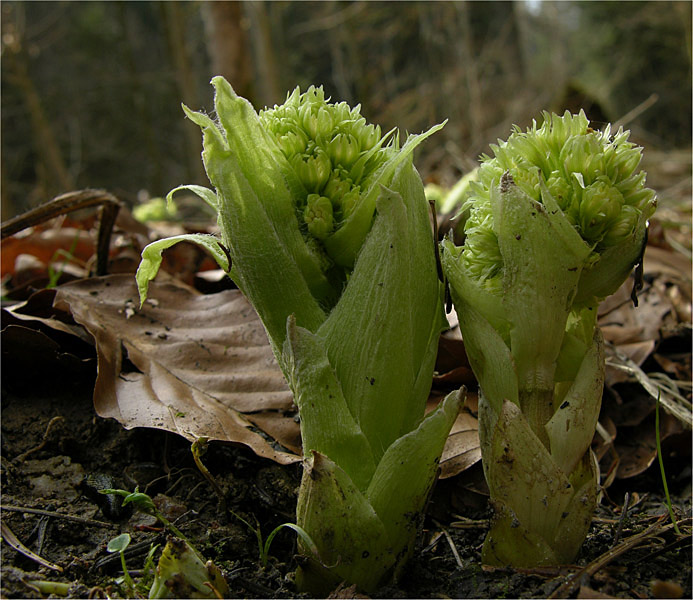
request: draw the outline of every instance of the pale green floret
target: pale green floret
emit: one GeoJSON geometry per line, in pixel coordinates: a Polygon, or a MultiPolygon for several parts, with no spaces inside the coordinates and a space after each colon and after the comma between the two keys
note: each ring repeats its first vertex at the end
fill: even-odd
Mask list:
{"type": "Polygon", "coordinates": [[[540,199],[540,171],[532,166],[530,163],[526,165],[521,165],[508,170],[509,171],[515,183],[521,189],[529,196],[533,199],[539,201],[540,199]]]}
{"type": "Polygon", "coordinates": [[[625,240],[634,233],[637,227],[640,219],[641,211],[634,207],[626,204],[622,209],[617,221],[612,225],[602,240],[601,245],[606,248],[617,245],[625,240]]]}
{"type": "Polygon", "coordinates": [[[328,145],[328,151],[334,165],[338,165],[347,168],[351,167],[358,157],[360,152],[358,142],[354,136],[348,133],[339,133],[334,136],[328,145]]]}
{"type": "Polygon", "coordinates": [[[349,172],[340,168],[335,168],[332,172],[328,181],[323,190],[323,195],[331,199],[336,203],[353,188],[353,182],[349,177],[349,172]]]}
{"type": "Polygon", "coordinates": [[[306,189],[311,192],[320,192],[322,188],[329,178],[331,171],[331,163],[329,158],[325,152],[319,148],[314,148],[311,154],[298,154],[291,157],[290,162],[306,189]]]}
{"type": "Polygon", "coordinates": [[[358,141],[362,150],[366,151],[371,149],[379,142],[382,137],[381,129],[379,125],[370,124],[363,127],[358,131],[358,141]]]}
{"type": "Polygon", "coordinates": [[[574,195],[573,191],[574,187],[557,171],[553,171],[546,182],[546,186],[562,210],[567,213],[571,205],[574,195]]]}
{"type": "Polygon", "coordinates": [[[298,130],[294,131],[290,130],[284,134],[277,136],[277,141],[283,153],[287,156],[291,156],[303,154],[306,151],[308,140],[307,136],[302,131],[298,130]]]}
{"type": "Polygon", "coordinates": [[[360,199],[360,191],[359,186],[356,186],[347,193],[342,196],[339,200],[335,202],[335,206],[339,211],[341,219],[343,220],[347,218],[352,214],[360,199]]]}
{"type": "Polygon", "coordinates": [[[470,206],[470,214],[465,225],[465,237],[464,251],[460,256],[470,275],[476,280],[495,290],[500,291],[499,285],[503,262],[496,234],[493,229],[493,216],[491,212],[490,201],[476,203],[470,206]]]}
{"type": "Polygon", "coordinates": [[[333,216],[332,203],[328,198],[314,194],[310,194],[307,198],[307,203],[304,212],[304,220],[311,235],[320,240],[324,239],[333,231],[333,216]]]}
{"type": "Polygon", "coordinates": [[[569,180],[572,175],[583,185],[590,185],[596,178],[605,171],[604,158],[601,146],[600,135],[596,131],[572,136],[565,143],[559,156],[559,160],[563,167],[565,177],[569,180]]]}

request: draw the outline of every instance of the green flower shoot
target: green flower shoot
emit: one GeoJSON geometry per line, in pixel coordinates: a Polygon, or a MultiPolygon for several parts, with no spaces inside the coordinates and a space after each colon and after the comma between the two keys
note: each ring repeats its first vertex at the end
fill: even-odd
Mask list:
{"type": "Polygon", "coordinates": [[[450,239],[443,242],[443,267],[450,284],[467,352],[481,387],[479,415],[482,457],[495,515],[482,553],[485,563],[524,566],[568,563],[575,558],[589,527],[596,502],[597,470],[590,448],[600,410],[604,374],[603,341],[596,321],[599,302],[618,288],[643,256],[648,219],[656,208],[655,192],[645,187],[645,173],[637,171],[642,149],[628,141],[628,132],[593,131],[583,112],[561,116],[544,114],[544,122],[523,132],[517,127],[507,140],[491,146],[494,157],[484,156],[462,210],[467,212],[464,245],[456,248],[450,239]]]}
{"type": "MultiPolygon", "coordinates": [[[[437,278],[434,241],[422,182],[412,163],[412,150],[442,124],[419,136],[411,135],[401,147],[396,132],[383,136],[379,127],[367,124],[358,107],[329,102],[321,88],[296,89],[283,104],[257,113],[223,78],[215,77],[217,120],[185,108],[186,115],[202,128],[206,172],[214,189],[186,185],[217,210],[221,237],[197,236],[193,240],[206,246],[257,310],[279,363],[291,387],[299,411],[305,462],[297,510],[297,523],[315,543],[309,547],[299,540],[303,556],[296,579],[301,590],[325,595],[343,580],[370,592],[397,576],[413,549],[418,520],[436,476],[438,459],[459,407],[458,393],[450,394],[433,413],[423,415],[430,388],[439,334],[446,322],[442,308],[442,285],[437,278]]],[[[161,261],[161,251],[186,236],[152,243],[144,251],[137,278],[142,298],[161,261]]]]}

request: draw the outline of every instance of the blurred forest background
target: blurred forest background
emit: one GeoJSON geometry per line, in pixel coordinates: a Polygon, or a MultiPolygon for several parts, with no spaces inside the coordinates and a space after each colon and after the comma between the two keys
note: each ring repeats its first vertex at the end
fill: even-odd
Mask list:
{"type": "Polygon", "coordinates": [[[691,154],[691,2],[555,2],[531,0],[512,2],[375,2],[353,1],[295,2],[62,2],[2,2],[2,216],[3,220],[65,191],[86,187],[105,188],[131,205],[150,196],[162,196],[179,183],[207,183],[200,158],[200,129],[183,117],[180,101],[195,109],[213,110],[211,76],[221,73],[258,108],[282,102],[292,87],[322,84],[333,99],[362,104],[362,114],[387,130],[394,126],[415,133],[447,118],[447,127],[424,147],[416,162],[425,179],[448,185],[473,168],[477,158],[498,137],[506,138],[513,122],[525,127],[544,110],[585,109],[593,122],[618,121],[633,131],[633,139],[654,153],[676,151],[691,154]]]}

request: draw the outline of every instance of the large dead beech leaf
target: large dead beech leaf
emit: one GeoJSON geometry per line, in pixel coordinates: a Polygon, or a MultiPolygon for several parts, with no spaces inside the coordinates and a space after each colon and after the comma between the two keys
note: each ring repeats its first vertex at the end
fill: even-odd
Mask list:
{"type": "Polygon", "coordinates": [[[86,328],[96,341],[98,369],[94,395],[95,409],[100,416],[116,418],[126,428],[151,427],[173,431],[191,440],[199,436],[245,444],[259,455],[285,465],[301,460],[299,427],[293,418],[295,410],[291,393],[275,360],[258,316],[238,289],[205,296],[180,285],[152,283],[148,300],[140,310],[134,277],[129,274],[79,280],[59,287],[55,301],[57,308],[68,306],[75,320],[86,328]]]}
{"type": "MultiPolygon", "coordinates": [[[[251,306],[237,289],[201,296],[183,284],[153,282],[146,305],[139,310],[134,276],[127,274],[82,280],[59,286],[54,303],[56,308],[67,310],[95,338],[98,361],[98,371],[94,395],[95,409],[100,416],[115,418],[127,428],[150,427],[173,431],[191,440],[200,436],[248,445],[259,455],[286,465],[301,460],[300,432],[292,396],[276,363],[260,320],[251,306]]],[[[441,478],[452,477],[480,460],[477,418],[467,410],[458,415],[446,444],[441,461],[441,478]]],[[[429,400],[427,410],[434,408],[443,396],[434,393],[429,400]]]]}

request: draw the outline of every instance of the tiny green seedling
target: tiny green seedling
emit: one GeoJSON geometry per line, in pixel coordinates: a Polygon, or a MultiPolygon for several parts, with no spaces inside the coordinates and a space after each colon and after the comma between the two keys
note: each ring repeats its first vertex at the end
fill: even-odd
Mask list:
{"type": "Polygon", "coordinates": [[[133,596],[135,585],[128,571],[124,554],[131,541],[131,537],[128,533],[124,533],[109,541],[107,547],[107,552],[112,553],[118,552],[120,556],[123,573],[123,577],[115,581],[119,584],[124,583],[127,589],[129,596],[133,596]]]}
{"type": "Polygon", "coordinates": [[[167,519],[163,515],[156,507],[151,497],[143,492],[139,492],[137,487],[133,493],[126,490],[109,488],[98,490],[102,494],[114,494],[123,497],[123,506],[132,503],[136,510],[155,517],[167,528],[171,530],[176,536],[186,541],[188,541],[184,534],[174,525],[167,519]]]}
{"type": "Polygon", "coordinates": [[[264,541],[261,528],[259,522],[254,526],[245,519],[233,511],[229,511],[236,518],[248,527],[256,536],[258,546],[260,561],[263,568],[266,568],[269,560],[269,550],[274,539],[281,529],[287,528],[293,530],[299,537],[305,546],[315,559],[319,561],[319,551],[315,543],[307,532],[297,524],[287,522],[279,525],[270,533],[264,541]]]}
{"type": "MultiPolygon", "coordinates": [[[[105,494],[115,494],[123,497],[123,505],[130,503],[139,511],[155,517],[177,537],[170,537],[159,561],[158,567],[154,569],[154,553],[158,546],[151,546],[145,561],[144,574],[140,582],[139,588],[145,587],[151,573],[155,572],[149,593],[149,598],[166,598],[171,593],[167,584],[172,576],[190,592],[194,591],[197,597],[213,598],[220,597],[218,593],[228,592],[228,586],[220,571],[211,561],[207,561],[189,541],[183,533],[162,515],[148,495],[137,490],[133,492],[117,489],[103,489],[98,492],[105,494]]],[[[110,541],[107,547],[108,552],[120,552],[124,574],[122,582],[126,585],[130,596],[134,595],[135,585],[127,570],[123,553],[131,541],[129,534],[124,533],[110,541]]]]}
{"type": "Polygon", "coordinates": [[[209,438],[205,436],[200,436],[191,444],[191,451],[195,463],[203,477],[209,482],[214,491],[217,496],[221,512],[225,512],[226,508],[226,500],[224,492],[214,477],[209,471],[202,461],[202,458],[207,450],[209,438]]]}
{"type": "Polygon", "coordinates": [[[76,251],[80,236],[80,231],[77,231],[70,247],[68,251],[61,249],[56,250],[48,264],[48,272],[49,278],[45,289],[50,289],[55,288],[67,265],[70,261],[74,260],[76,251]],[[64,259],[59,269],[54,268],[53,263],[60,257],[64,259]]]}
{"type": "Polygon", "coordinates": [[[62,597],[68,596],[71,585],[70,583],[58,582],[47,580],[26,580],[24,583],[42,595],[47,596],[52,595],[62,597]]]}
{"type": "Polygon", "coordinates": [[[207,598],[211,599],[228,597],[229,592],[228,585],[221,572],[212,561],[206,561],[187,541],[174,537],[170,537],[161,555],[149,593],[149,599],[164,598],[207,598]]]}

